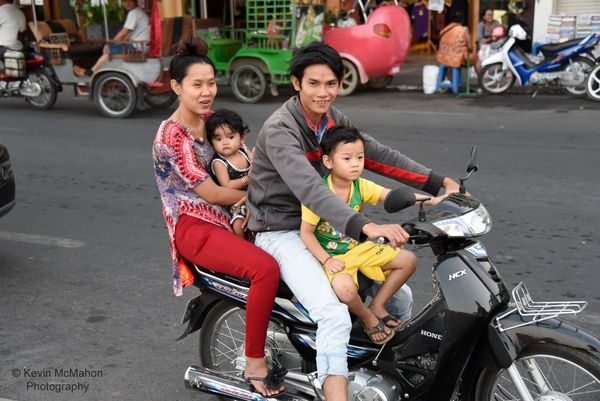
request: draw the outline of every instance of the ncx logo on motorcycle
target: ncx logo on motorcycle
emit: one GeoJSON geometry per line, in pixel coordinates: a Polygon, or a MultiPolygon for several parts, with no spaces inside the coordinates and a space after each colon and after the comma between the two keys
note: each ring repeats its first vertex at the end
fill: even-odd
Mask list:
{"type": "MultiPolygon", "coordinates": [[[[511,400],[536,401],[598,401],[600,397],[600,340],[559,318],[563,314],[573,314],[583,311],[586,302],[534,302],[523,283],[509,291],[498,270],[477,238],[490,231],[492,224],[490,216],[481,202],[465,192],[464,183],[477,168],[475,147],[471,153],[467,176],[461,179],[461,193],[449,196],[427,212],[421,204],[419,216],[402,225],[410,236],[410,243],[429,246],[437,258],[432,274],[436,290],[434,297],[419,313],[403,325],[390,342],[379,347],[370,342],[356,320],[347,353],[350,370],[348,381],[351,401],[398,401],[402,400],[461,401],[488,401],[511,400]]],[[[202,367],[190,366],[185,373],[185,382],[188,387],[217,395],[247,400],[264,400],[264,396],[251,392],[241,376],[244,368],[245,298],[235,294],[248,291],[248,283],[241,279],[209,271],[199,266],[190,265],[202,294],[188,303],[184,322],[189,322],[184,336],[201,328],[199,349],[202,367]]],[[[319,383],[315,379],[315,340],[316,325],[282,282],[274,306],[266,341],[266,358],[270,363],[283,365],[288,371],[285,381],[286,393],[278,396],[278,400],[319,401],[324,399],[319,383]]],[[[399,211],[393,190],[383,204],[388,212],[399,211]]]]}
{"type": "Polygon", "coordinates": [[[455,279],[467,274],[467,270],[465,269],[464,269],[457,272],[450,274],[449,277],[448,281],[455,279]]]}

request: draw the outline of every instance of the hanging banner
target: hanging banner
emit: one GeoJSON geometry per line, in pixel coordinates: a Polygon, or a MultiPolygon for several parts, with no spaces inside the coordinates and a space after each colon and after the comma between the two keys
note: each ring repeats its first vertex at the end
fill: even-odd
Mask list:
{"type": "Polygon", "coordinates": [[[429,0],[428,5],[428,9],[432,11],[442,12],[444,9],[444,0],[429,0]]]}

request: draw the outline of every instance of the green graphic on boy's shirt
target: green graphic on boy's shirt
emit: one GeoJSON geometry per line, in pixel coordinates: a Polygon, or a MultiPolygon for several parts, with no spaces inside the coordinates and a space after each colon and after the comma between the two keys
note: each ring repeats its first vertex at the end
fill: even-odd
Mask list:
{"type": "MultiPolygon", "coordinates": [[[[331,255],[337,255],[344,254],[359,244],[358,242],[350,237],[339,231],[327,221],[322,218],[316,226],[315,232],[315,236],[322,247],[331,255]]],[[[356,211],[361,211],[364,207],[360,189],[360,182],[361,178],[360,177],[352,182],[352,189],[348,205],[356,211]]],[[[324,177],[324,183],[332,190],[332,185],[328,175],[324,177]]]]}

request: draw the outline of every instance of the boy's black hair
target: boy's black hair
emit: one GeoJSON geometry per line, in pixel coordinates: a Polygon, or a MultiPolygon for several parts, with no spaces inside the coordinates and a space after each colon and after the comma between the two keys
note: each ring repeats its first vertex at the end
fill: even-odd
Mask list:
{"type": "Polygon", "coordinates": [[[338,80],[339,84],[342,81],[344,70],[342,59],[338,52],[330,46],[320,42],[313,42],[307,46],[298,50],[295,54],[290,64],[290,72],[292,76],[296,77],[301,85],[302,79],[306,68],[313,65],[323,64],[328,66],[332,71],[338,80]]]}
{"type": "Polygon", "coordinates": [[[227,109],[218,109],[206,120],[206,135],[209,142],[212,142],[213,137],[216,129],[221,126],[226,126],[230,128],[232,132],[238,132],[243,137],[249,132],[249,128],[243,121],[240,115],[234,111],[227,109]]]}
{"type": "Polygon", "coordinates": [[[340,144],[351,143],[355,142],[359,140],[365,145],[365,139],[355,127],[340,125],[342,126],[335,126],[328,129],[323,136],[320,144],[323,155],[331,156],[331,155],[340,144]]]}

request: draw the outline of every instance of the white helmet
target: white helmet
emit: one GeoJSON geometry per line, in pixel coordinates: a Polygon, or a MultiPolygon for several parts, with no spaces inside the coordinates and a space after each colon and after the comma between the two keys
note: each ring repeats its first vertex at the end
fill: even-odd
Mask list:
{"type": "Polygon", "coordinates": [[[527,38],[527,34],[525,30],[519,25],[513,25],[509,30],[509,36],[513,37],[519,40],[524,40],[527,38]]]}

